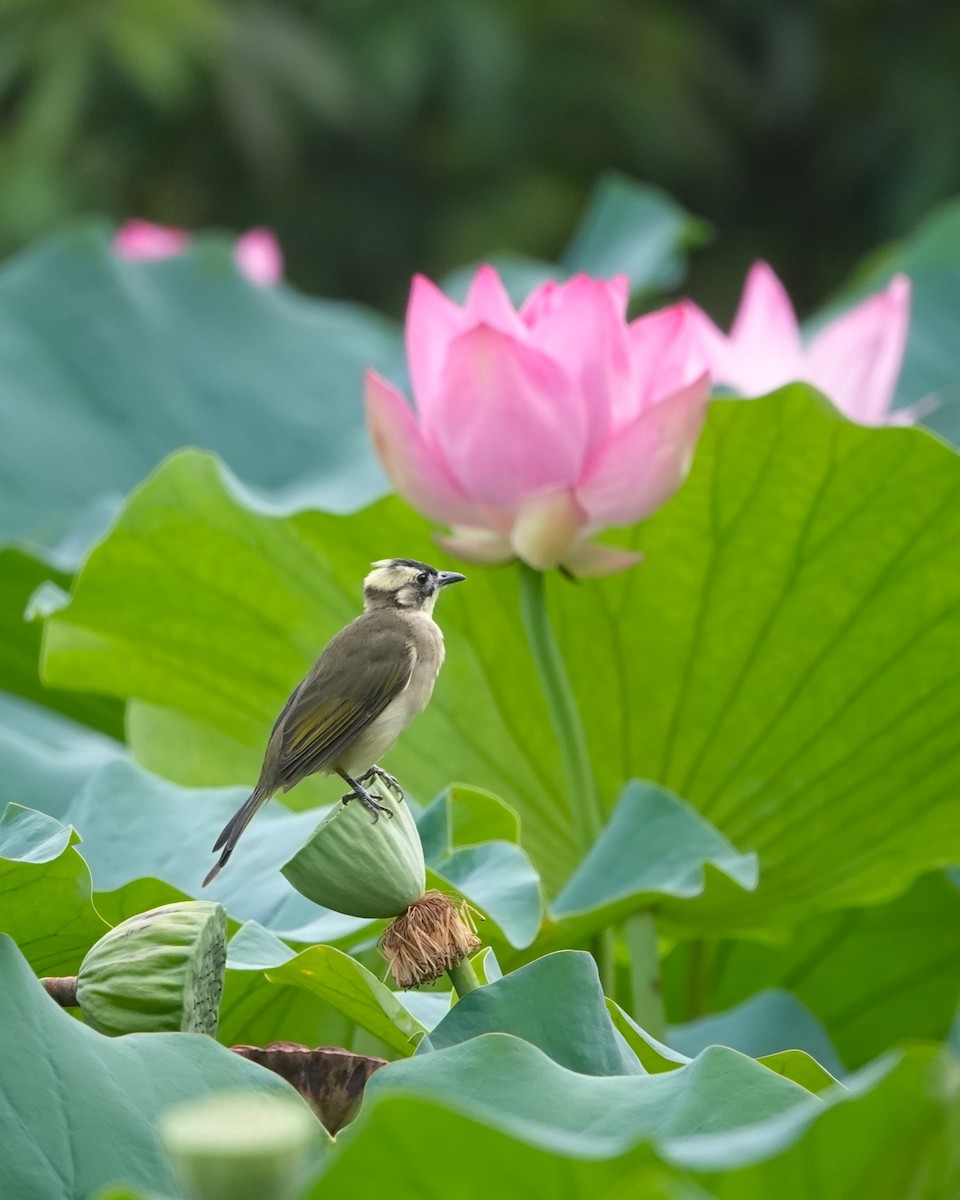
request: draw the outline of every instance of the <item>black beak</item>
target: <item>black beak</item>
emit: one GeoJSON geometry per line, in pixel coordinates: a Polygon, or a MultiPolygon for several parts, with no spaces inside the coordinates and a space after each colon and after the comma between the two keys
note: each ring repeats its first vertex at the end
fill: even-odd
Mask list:
{"type": "Polygon", "coordinates": [[[440,588],[453,584],[465,581],[466,577],[462,574],[454,572],[440,571],[438,577],[438,582],[437,587],[440,588]]]}

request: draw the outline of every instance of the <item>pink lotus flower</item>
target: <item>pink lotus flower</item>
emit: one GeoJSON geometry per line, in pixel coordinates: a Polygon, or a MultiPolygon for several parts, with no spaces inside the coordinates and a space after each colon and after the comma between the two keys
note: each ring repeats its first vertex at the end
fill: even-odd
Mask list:
{"type": "Polygon", "coordinates": [[[557,564],[579,575],[610,573],[634,564],[639,556],[587,541],[606,527],[630,524],[652,513],[678,489],[689,467],[709,396],[709,383],[687,305],[679,305],[626,323],[627,279],[602,281],[583,276],[537,288],[516,312],[494,268],[479,269],[462,308],[421,276],[414,280],[406,321],[407,352],[416,412],[396,389],[371,370],[367,376],[366,400],[369,429],[386,472],[400,494],[425,515],[454,529],[439,541],[456,554],[475,561],[500,562],[518,557],[540,570],[557,564]]]}
{"type": "MultiPolygon", "coordinates": [[[[131,219],[119,228],[114,237],[114,248],[122,257],[137,260],[157,260],[175,256],[184,252],[189,246],[192,237],[180,228],[163,226],[139,219],[131,219]]],[[[263,287],[274,286],[283,276],[283,254],[275,235],[267,229],[256,228],[248,231],[238,238],[234,246],[234,258],[240,272],[253,284],[263,287]]]]}
{"type": "Polygon", "coordinates": [[[145,260],[158,260],[176,256],[187,249],[190,239],[189,234],[183,229],[158,225],[141,219],[131,219],[119,228],[114,237],[114,248],[123,258],[145,260]]]}
{"type": "Polygon", "coordinates": [[[703,347],[715,383],[728,386],[746,397],[756,397],[793,381],[807,381],[822,391],[846,417],[865,425],[912,423],[920,410],[890,411],[905,348],[910,308],[910,283],[905,275],[896,275],[885,289],[825,325],[804,345],[793,307],[782,284],[768,264],[757,261],[749,271],[730,334],[726,337],[702,310],[694,309],[703,347]]]}

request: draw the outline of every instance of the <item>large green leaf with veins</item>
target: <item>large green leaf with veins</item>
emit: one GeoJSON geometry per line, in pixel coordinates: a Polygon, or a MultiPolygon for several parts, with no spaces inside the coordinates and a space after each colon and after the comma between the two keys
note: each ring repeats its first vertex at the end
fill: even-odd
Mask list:
{"type": "MultiPolygon", "coordinates": [[[[719,933],[789,925],[816,911],[894,895],[924,870],[960,855],[960,829],[951,808],[960,779],[960,585],[955,548],[960,531],[960,463],[952,451],[923,430],[862,428],[845,422],[808,388],[798,385],[759,401],[714,404],[690,477],[674,501],[623,539],[647,554],[639,568],[603,582],[552,580],[548,597],[581,706],[603,802],[611,812],[623,781],[637,776],[661,784],[699,810],[739,852],[759,855],[759,885],[753,893],[717,872],[715,884],[670,913],[680,926],[719,933]]],[[[47,624],[46,679],[134,698],[130,731],[135,753],[153,767],[190,783],[251,782],[275,714],[328,637],[357,611],[359,583],[370,561],[393,553],[439,560],[425,525],[395,498],[348,517],[311,512],[276,518],[250,505],[210,457],[189,452],[174,457],[132,496],[115,528],[84,565],[71,602],[47,624]]],[[[547,715],[518,616],[516,571],[471,566],[467,585],[444,597],[437,613],[447,635],[448,657],[432,703],[387,759],[412,793],[426,798],[457,777],[498,794],[520,815],[523,843],[553,895],[590,848],[578,844],[547,715]]]]}
{"type": "Polygon", "coordinates": [[[5,693],[0,693],[0,807],[10,802],[21,803],[60,819],[89,776],[107,763],[121,760],[125,754],[124,748],[113,740],[60,714],[5,693]]]}
{"type": "Polygon", "coordinates": [[[441,1200],[455,1179],[457,1195],[467,1200],[485,1200],[491,1189],[489,1172],[469,1168],[466,1163],[496,1163],[496,1192],[506,1200],[550,1200],[559,1195],[575,1200],[707,1200],[767,1200],[774,1195],[789,1200],[904,1200],[950,1200],[955,1195],[960,1162],[952,1132],[960,1110],[954,1069],[924,1048],[882,1065],[819,1098],[768,1086],[763,1068],[726,1050],[715,1048],[680,1070],[659,1076],[587,1078],[568,1072],[525,1043],[503,1035],[488,1035],[446,1051],[386,1067],[373,1078],[359,1120],[340,1136],[318,1182],[305,1194],[312,1200],[343,1196],[363,1200],[388,1194],[400,1200],[441,1200]]]}
{"type": "Polygon", "coordinates": [[[0,271],[0,421],[5,432],[0,453],[0,539],[28,538],[48,547],[92,511],[101,530],[112,506],[168,453],[188,443],[217,450],[247,485],[283,504],[296,492],[305,501],[351,508],[383,490],[382,478],[364,432],[361,405],[362,372],[368,364],[388,369],[397,357],[398,336],[393,324],[351,305],[307,299],[286,286],[266,289],[253,286],[237,272],[227,239],[203,239],[191,252],[163,262],[127,262],[112,252],[107,231],[93,226],[58,237],[13,260],[0,271]]]}
{"type": "Polygon", "coordinates": [[[268,972],[270,981],[287,984],[310,992],[382,1041],[393,1053],[408,1055],[413,1053],[416,1043],[426,1030],[404,1005],[402,995],[392,991],[354,958],[330,946],[313,946],[268,972]]]}
{"type": "Polygon", "coordinates": [[[40,622],[27,620],[27,611],[32,595],[44,584],[69,587],[70,577],[43,560],[15,547],[0,547],[0,695],[10,692],[33,704],[57,710],[117,737],[123,733],[123,709],[115,700],[46,688],[41,684],[39,672],[42,626],[40,622]]]}
{"type": "Polygon", "coordinates": [[[685,998],[695,999],[708,1012],[729,1010],[764,988],[790,989],[822,1022],[847,1066],[857,1067],[905,1039],[943,1040],[951,1027],[960,994],[960,890],[940,871],[920,878],[907,893],[881,905],[821,914],[801,924],[783,943],[725,942],[693,948],[680,944],[664,961],[663,980],[668,1009],[678,1017],[685,1012],[685,998]]]}
{"type": "Polygon", "coordinates": [[[441,1099],[505,1132],[519,1133],[541,1146],[570,1155],[611,1157],[634,1143],[642,1132],[668,1140],[691,1133],[712,1134],[819,1103],[803,1088],[726,1047],[712,1047],[686,1065],[669,1072],[585,1075],[564,1067],[535,1046],[509,1033],[486,1033],[442,1050],[394,1063],[382,1072],[373,1094],[389,1090],[441,1099]]]}
{"type": "MultiPolygon", "coordinates": [[[[334,1046],[361,1053],[392,1057],[389,1047],[362,1028],[345,1010],[345,1006],[325,1003],[315,991],[303,985],[303,979],[273,978],[272,971],[297,958],[297,953],[270,931],[252,921],[243,926],[229,943],[224,995],[221,1002],[217,1038],[226,1045],[245,1044],[266,1045],[280,1040],[311,1046],[334,1046]]],[[[410,1053],[404,1043],[403,1053],[410,1053]]]]}
{"type": "Polygon", "coordinates": [[[102,1036],[65,1013],[47,996],[10,939],[0,936],[0,1175],[0,1196],[28,1200],[84,1200],[106,1183],[119,1181],[173,1192],[169,1168],[154,1131],[160,1112],[178,1102],[228,1089],[293,1094],[288,1085],[273,1074],[228,1052],[210,1038],[197,1034],[136,1034],[114,1039],[102,1036]]]}
{"type": "MultiPolygon", "coordinates": [[[[732,1029],[728,1024],[720,1033],[726,1035],[716,1038],[704,1038],[696,1048],[696,1053],[713,1044],[726,1045],[733,1049],[756,1054],[758,1063],[814,1093],[826,1092],[837,1083],[837,1078],[823,1066],[821,1061],[806,1050],[794,1048],[803,1042],[778,1038],[772,1043],[764,1036],[772,1031],[768,1023],[766,1030],[740,1026],[732,1029]],[[793,1048],[760,1053],[762,1049],[769,1049],[771,1044],[788,1045],[793,1048]]],[[[673,1047],[659,1041],[647,1032],[613,1000],[607,999],[606,1005],[615,1026],[648,1072],[656,1074],[675,1069],[690,1062],[690,1056],[673,1047]]],[[[835,1060],[835,1053],[822,1031],[816,1048],[819,1054],[825,1053],[824,1060],[835,1060]]],[[[810,1023],[817,1024],[794,999],[793,1004],[805,1013],[810,1023]]],[[[677,1028],[671,1028],[668,1032],[672,1042],[677,1028]]],[[[809,1035],[810,1027],[800,1031],[809,1035]]]]}
{"type": "Polygon", "coordinates": [[[824,1028],[795,996],[780,990],[763,990],[751,996],[741,1004],[723,1012],[708,1015],[682,1025],[670,1025],[665,1035],[672,1049],[692,1057],[710,1045],[725,1045],[765,1062],[771,1057],[802,1051],[837,1079],[846,1073],[824,1028]]]}
{"type": "Polygon", "coordinates": [[[648,556],[639,568],[590,588],[555,583],[552,596],[604,795],[631,775],[656,780],[696,806],[740,850],[759,853],[761,880],[754,899],[738,890],[690,902],[704,929],[794,922],[807,912],[891,895],[924,869],[960,853],[954,798],[960,781],[960,580],[955,549],[960,532],[960,459],[923,430],[858,428],[818,405],[808,389],[796,385],[759,402],[714,405],[690,480],[675,500],[627,540],[648,556]],[[606,614],[605,635],[586,639],[577,632],[594,626],[606,614]]]}
{"type": "Polygon", "coordinates": [[[464,996],[420,1044],[417,1054],[445,1049],[491,1032],[508,1033],[538,1048],[555,1062],[571,1071],[592,1076],[636,1075],[645,1073],[642,1065],[612,1021],[606,1005],[595,961],[587,953],[567,951],[548,955],[464,996]]]}
{"type": "Polygon", "coordinates": [[[0,932],[13,938],[37,975],[60,975],[75,974],[86,951],[107,931],[108,925],[97,913],[92,902],[92,885],[89,871],[76,847],[77,837],[74,831],[48,815],[10,804],[0,816],[0,932]]]}
{"type": "Polygon", "coordinates": [[[709,889],[734,887],[751,891],[758,886],[757,856],[741,854],[690,806],[652,784],[634,781],[624,790],[609,821],[579,867],[552,903],[551,911],[533,950],[581,943],[604,928],[641,909],[654,908],[669,925],[684,923],[683,906],[709,889]]]}

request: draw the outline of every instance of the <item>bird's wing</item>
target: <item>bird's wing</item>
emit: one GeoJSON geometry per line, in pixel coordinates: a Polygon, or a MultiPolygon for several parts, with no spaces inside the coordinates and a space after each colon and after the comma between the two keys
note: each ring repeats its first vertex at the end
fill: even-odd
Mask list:
{"type": "Polygon", "coordinates": [[[278,785],[288,787],[337,758],[408,685],[416,659],[416,653],[403,627],[367,616],[351,623],[329,644],[308,676],[290,698],[276,725],[267,764],[278,785]]]}

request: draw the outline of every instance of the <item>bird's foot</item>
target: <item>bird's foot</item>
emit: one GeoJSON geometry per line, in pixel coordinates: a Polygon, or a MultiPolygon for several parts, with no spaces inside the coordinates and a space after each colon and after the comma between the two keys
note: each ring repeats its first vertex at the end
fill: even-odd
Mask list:
{"type": "Polygon", "coordinates": [[[389,807],[378,802],[368,790],[358,784],[357,788],[342,797],[342,801],[345,805],[355,798],[372,814],[373,824],[378,821],[381,812],[392,818],[394,814],[389,807]]]}
{"type": "Polygon", "coordinates": [[[360,779],[360,783],[366,783],[373,779],[378,779],[386,785],[396,796],[401,803],[405,798],[405,794],[396,777],[374,764],[360,779]]]}

